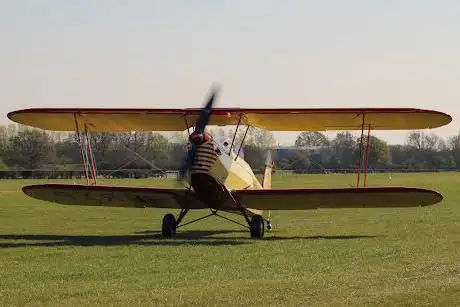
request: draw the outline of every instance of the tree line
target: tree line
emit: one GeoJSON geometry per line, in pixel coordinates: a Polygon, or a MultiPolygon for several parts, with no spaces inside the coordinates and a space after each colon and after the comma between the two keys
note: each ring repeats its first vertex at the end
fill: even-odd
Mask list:
{"type": "MultiPolygon", "coordinates": [[[[414,131],[408,134],[405,144],[391,145],[374,136],[362,140],[349,132],[339,132],[331,139],[321,132],[301,132],[290,148],[277,147],[273,133],[251,127],[246,134],[246,129],[240,129],[234,138],[234,129],[218,128],[210,131],[217,141],[236,144],[234,151],[239,152],[254,169],[263,169],[267,152],[270,148],[274,153],[275,161],[275,169],[287,169],[299,172],[330,169],[351,169],[356,168],[361,155],[367,147],[369,153],[367,163],[370,170],[385,169],[453,169],[460,168],[460,134],[446,140],[435,134],[421,131],[414,131]],[[245,136],[244,147],[240,150],[238,146],[245,136]]],[[[176,170],[181,167],[187,148],[187,136],[186,132],[167,135],[155,132],[115,132],[91,133],[92,149],[98,170],[119,175],[122,170],[149,170],[153,172],[162,172],[166,170],[176,170]]],[[[77,134],[70,133],[49,132],[13,124],[8,126],[0,126],[0,170],[9,171],[51,170],[66,171],[82,170],[82,160],[77,134]]]]}
{"type": "MultiPolygon", "coordinates": [[[[367,148],[368,152],[367,164],[370,170],[388,169],[448,170],[460,168],[460,134],[449,138],[446,140],[433,133],[427,133],[423,131],[413,131],[408,134],[405,144],[395,145],[390,145],[385,141],[374,136],[360,138],[354,136],[349,132],[339,132],[331,141],[323,134],[319,132],[301,132],[294,144],[298,147],[311,147],[316,146],[320,148],[314,152],[306,162],[306,167],[313,167],[314,162],[321,163],[323,167],[331,169],[338,168],[342,168],[347,169],[356,167],[360,160],[360,152],[362,155],[361,161],[365,162],[364,153],[367,148]]],[[[287,166],[290,161],[286,161],[287,166]]]]}

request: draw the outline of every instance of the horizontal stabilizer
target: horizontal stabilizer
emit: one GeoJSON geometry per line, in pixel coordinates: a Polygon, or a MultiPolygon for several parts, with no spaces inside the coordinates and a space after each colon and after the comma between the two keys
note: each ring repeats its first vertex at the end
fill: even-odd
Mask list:
{"type": "Polygon", "coordinates": [[[386,208],[426,206],[435,204],[440,202],[443,198],[441,194],[437,192],[425,189],[402,187],[378,187],[374,188],[349,188],[319,189],[283,189],[261,190],[239,190],[231,192],[245,207],[263,210],[298,210],[328,208],[386,208]]]}

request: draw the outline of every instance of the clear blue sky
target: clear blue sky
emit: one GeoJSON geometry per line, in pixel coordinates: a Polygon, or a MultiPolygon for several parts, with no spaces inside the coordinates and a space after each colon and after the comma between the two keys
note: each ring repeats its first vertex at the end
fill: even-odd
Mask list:
{"type": "MultiPolygon", "coordinates": [[[[15,109],[29,107],[199,107],[212,82],[222,83],[223,91],[217,106],[267,107],[417,107],[441,110],[455,116],[452,125],[433,131],[447,137],[458,132],[460,124],[455,118],[460,115],[460,2],[419,0],[393,1],[334,1],[204,0],[124,1],[110,0],[64,1],[0,0],[0,110],[3,115],[1,123],[7,123],[6,113],[15,109]]],[[[406,132],[386,132],[378,134],[391,143],[403,142],[406,132]]],[[[276,135],[281,143],[291,142],[295,135],[281,133],[276,135]]]]}

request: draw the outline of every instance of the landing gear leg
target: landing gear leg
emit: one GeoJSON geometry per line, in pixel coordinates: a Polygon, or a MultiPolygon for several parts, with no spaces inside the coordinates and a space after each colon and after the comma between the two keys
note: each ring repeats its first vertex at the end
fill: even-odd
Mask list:
{"type": "Polygon", "coordinates": [[[272,223],[270,219],[267,219],[266,223],[266,227],[268,231],[272,230],[273,228],[272,223]]]}
{"type": "Polygon", "coordinates": [[[170,214],[166,214],[163,218],[162,225],[162,233],[163,237],[167,238],[171,238],[175,236],[176,232],[176,228],[177,224],[174,215],[169,213],[170,214]]]}
{"type": "Polygon", "coordinates": [[[165,215],[163,218],[162,225],[162,233],[163,237],[168,238],[174,237],[176,233],[176,230],[179,226],[186,214],[188,213],[189,209],[181,209],[179,216],[178,214],[177,221],[173,214],[170,213],[165,215]]]}
{"type": "Polygon", "coordinates": [[[261,239],[263,237],[265,229],[265,225],[264,220],[261,215],[253,215],[250,222],[250,228],[251,238],[261,239]]]}

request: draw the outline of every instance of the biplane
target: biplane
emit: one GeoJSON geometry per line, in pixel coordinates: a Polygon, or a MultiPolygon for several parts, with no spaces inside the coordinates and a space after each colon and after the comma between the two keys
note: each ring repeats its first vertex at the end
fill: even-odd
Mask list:
{"type": "Polygon", "coordinates": [[[437,111],[408,108],[346,108],[324,109],[282,109],[218,108],[213,107],[219,90],[214,87],[202,109],[103,109],[89,108],[83,109],[55,108],[27,109],[10,112],[7,118],[18,123],[52,131],[75,131],[79,141],[86,183],[80,184],[42,184],[25,186],[22,192],[36,199],[68,205],[106,206],[140,208],[166,208],[179,210],[177,215],[169,213],[163,217],[161,228],[163,237],[174,237],[178,228],[208,217],[217,216],[248,228],[252,238],[263,238],[266,229],[271,230],[270,210],[301,210],[327,208],[389,208],[426,206],[442,202],[443,196],[435,191],[412,187],[367,187],[368,157],[370,133],[376,130],[410,130],[435,128],[448,124],[452,119],[449,115],[437,111]],[[260,183],[252,169],[239,153],[244,144],[247,133],[253,127],[276,131],[301,131],[354,130],[361,131],[356,187],[332,188],[271,189],[272,159],[267,159],[262,179],[260,183]],[[91,133],[108,131],[187,131],[189,144],[179,178],[187,184],[182,188],[131,187],[101,185],[97,183],[97,169],[91,145],[91,133]],[[237,126],[232,142],[218,143],[206,129],[210,125],[225,126],[237,126]],[[186,223],[184,219],[189,211],[196,209],[210,209],[210,214],[186,223]],[[237,213],[245,219],[244,224],[219,212],[237,213]],[[238,129],[245,129],[240,145],[234,144],[238,129]],[[367,134],[367,142],[363,141],[367,134]]]}

